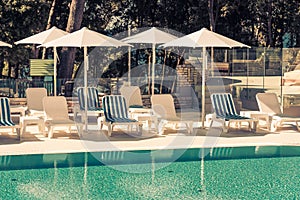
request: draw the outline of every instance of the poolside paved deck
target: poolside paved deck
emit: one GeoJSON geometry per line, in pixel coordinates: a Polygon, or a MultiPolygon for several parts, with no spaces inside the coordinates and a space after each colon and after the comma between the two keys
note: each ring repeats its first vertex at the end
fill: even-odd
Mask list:
{"type": "MultiPolygon", "coordinates": [[[[169,128],[164,135],[159,136],[152,130],[145,130],[142,137],[138,137],[135,133],[130,134],[126,134],[119,130],[113,133],[113,137],[107,137],[107,130],[101,131],[97,130],[96,126],[91,126],[89,131],[79,136],[75,129],[70,133],[66,133],[64,129],[54,132],[54,139],[48,139],[38,132],[38,128],[34,125],[29,127],[21,142],[17,140],[15,135],[10,135],[2,130],[0,136],[0,155],[34,154],[43,153],[56,153],[101,151],[120,150],[135,150],[158,149],[187,148],[212,147],[217,146],[253,146],[276,145],[291,145],[300,146],[300,135],[295,126],[289,124],[274,132],[270,132],[264,127],[259,128],[255,134],[246,130],[232,130],[228,133],[220,133],[219,129],[203,129],[199,126],[200,122],[194,122],[194,135],[188,135],[184,127],[177,132],[169,128]]],[[[195,116],[191,115],[192,119],[195,116]]],[[[7,132],[11,131],[8,128],[7,132]]]]}

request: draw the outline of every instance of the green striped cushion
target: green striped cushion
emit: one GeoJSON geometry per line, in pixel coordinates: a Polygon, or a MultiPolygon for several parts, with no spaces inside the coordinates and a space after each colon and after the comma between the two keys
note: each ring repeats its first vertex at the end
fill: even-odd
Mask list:
{"type": "Polygon", "coordinates": [[[15,126],[15,123],[12,122],[11,118],[9,99],[5,97],[1,97],[3,98],[0,98],[0,107],[1,111],[0,126],[15,126]]]}
{"type": "Polygon", "coordinates": [[[126,105],[126,101],[124,97],[120,95],[110,95],[103,97],[103,101],[102,99],[103,105],[104,113],[106,120],[113,123],[116,122],[136,122],[136,120],[132,119],[131,120],[128,116],[128,113],[126,105]]]}

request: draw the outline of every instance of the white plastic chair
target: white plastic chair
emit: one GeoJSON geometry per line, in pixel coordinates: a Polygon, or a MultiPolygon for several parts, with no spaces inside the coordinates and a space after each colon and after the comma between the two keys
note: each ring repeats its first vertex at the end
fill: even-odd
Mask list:
{"type": "Polygon", "coordinates": [[[194,122],[190,121],[183,120],[177,116],[174,103],[174,100],[171,94],[162,94],[158,95],[152,95],[151,97],[151,101],[153,113],[157,118],[159,124],[159,128],[157,123],[156,125],[157,127],[157,131],[158,131],[160,135],[163,134],[165,125],[170,124],[174,124],[176,125],[181,123],[185,124],[188,132],[190,135],[193,131],[193,123],[194,122]]]}
{"type": "Polygon", "coordinates": [[[299,132],[300,130],[300,117],[296,117],[284,115],[281,109],[279,101],[277,96],[276,93],[258,93],[257,95],[256,93],[256,98],[260,112],[264,113],[268,113],[272,119],[271,122],[270,129],[272,132],[276,131],[278,127],[282,126],[284,122],[294,122],[296,125],[299,132]]]}
{"type": "Polygon", "coordinates": [[[43,98],[47,96],[47,92],[46,88],[27,88],[26,90],[26,94],[27,108],[29,112],[29,115],[34,116],[44,116],[43,103],[43,98]]]}
{"type": "MultiPolygon", "coordinates": [[[[69,118],[68,112],[68,108],[66,98],[62,96],[47,96],[49,97],[44,97],[43,102],[44,109],[45,113],[45,125],[48,129],[48,137],[49,139],[53,137],[53,132],[55,127],[68,127],[68,131],[72,130],[71,129],[71,126],[75,126],[75,122],[69,118]]],[[[80,124],[76,124],[80,126],[78,131],[81,133],[82,129],[82,125],[80,124]]]]}

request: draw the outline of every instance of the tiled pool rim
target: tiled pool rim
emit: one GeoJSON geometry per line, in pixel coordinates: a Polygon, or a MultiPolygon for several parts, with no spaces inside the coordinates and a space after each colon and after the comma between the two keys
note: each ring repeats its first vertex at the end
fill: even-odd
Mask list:
{"type": "Polygon", "coordinates": [[[150,150],[120,151],[83,152],[73,153],[62,153],[40,154],[34,154],[12,155],[0,156],[0,170],[38,169],[39,168],[68,167],[73,167],[103,165],[117,165],[136,164],[156,162],[156,163],[163,162],[197,161],[201,161],[202,157],[206,160],[231,159],[250,159],[272,157],[289,157],[300,156],[300,146],[244,146],[242,147],[224,147],[202,148],[180,149],[150,150]]]}

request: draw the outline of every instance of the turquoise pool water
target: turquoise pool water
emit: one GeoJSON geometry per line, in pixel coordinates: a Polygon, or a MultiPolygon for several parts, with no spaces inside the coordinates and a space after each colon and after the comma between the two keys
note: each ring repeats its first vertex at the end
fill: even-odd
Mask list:
{"type": "Polygon", "coordinates": [[[300,199],[300,147],[270,146],[268,147],[247,147],[200,149],[153,151],[83,153],[10,156],[1,156],[0,186],[0,193],[1,199],[300,199]],[[102,164],[99,160],[110,165],[109,166],[102,164]],[[200,156],[205,154],[204,161],[200,156]],[[144,171],[144,173],[131,173],[144,171]],[[176,158],[176,162],[171,162],[176,158]]]}

